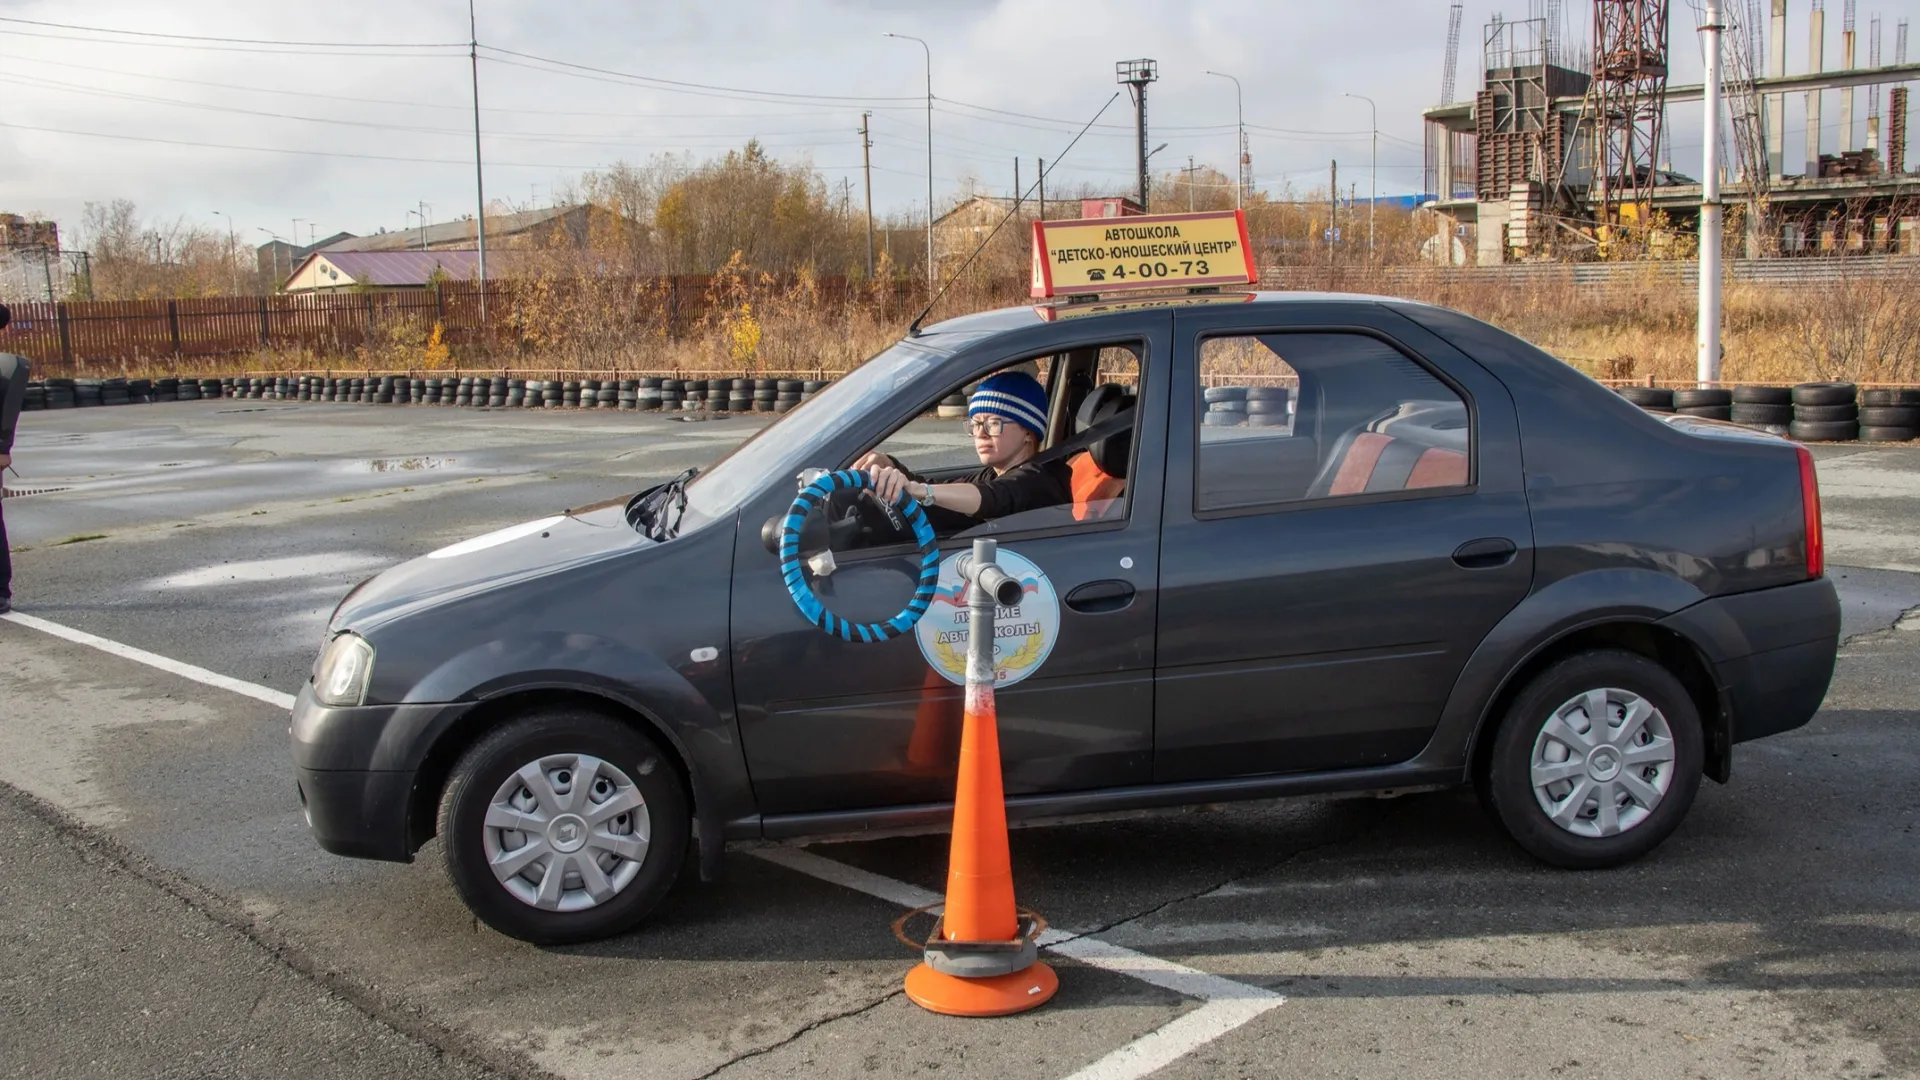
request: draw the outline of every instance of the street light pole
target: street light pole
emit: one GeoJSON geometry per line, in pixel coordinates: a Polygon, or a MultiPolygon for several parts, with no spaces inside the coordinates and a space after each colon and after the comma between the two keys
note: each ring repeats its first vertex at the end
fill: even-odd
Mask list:
{"type": "Polygon", "coordinates": [[[1703,85],[1704,124],[1703,131],[1702,199],[1699,222],[1699,250],[1696,378],[1703,384],[1718,380],[1720,372],[1719,338],[1721,314],[1720,274],[1723,223],[1718,160],[1721,92],[1722,31],[1719,0],[1705,0],[1705,18],[1699,32],[1705,35],[1703,85]]]}
{"type": "Polygon", "coordinates": [[[926,252],[926,272],[930,299],[934,296],[935,284],[933,231],[934,211],[934,178],[932,133],[933,129],[933,96],[931,86],[931,59],[930,48],[924,40],[915,36],[886,33],[886,37],[917,42],[922,45],[926,64],[926,97],[927,181],[926,252]]]}
{"type": "Polygon", "coordinates": [[[1249,184],[1249,156],[1247,152],[1244,119],[1242,104],[1242,93],[1240,81],[1234,76],[1224,73],[1208,70],[1205,74],[1229,79],[1234,83],[1236,90],[1236,111],[1238,134],[1238,185],[1236,191],[1236,208],[1244,207],[1244,200],[1249,184]]]}
{"type": "Polygon", "coordinates": [[[1372,160],[1370,170],[1369,243],[1368,250],[1371,259],[1375,253],[1375,215],[1377,208],[1377,148],[1378,142],[1377,119],[1377,107],[1372,99],[1363,95],[1344,93],[1343,96],[1365,101],[1369,104],[1371,113],[1370,130],[1372,141],[1372,160]]]}

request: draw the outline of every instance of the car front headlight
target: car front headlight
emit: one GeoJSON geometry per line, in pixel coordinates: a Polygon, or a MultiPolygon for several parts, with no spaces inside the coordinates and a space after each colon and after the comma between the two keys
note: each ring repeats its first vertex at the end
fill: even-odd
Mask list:
{"type": "Polygon", "coordinates": [[[374,649],[364,638],[350,632],[337,635],[327,643],[314,669],[313,682],[315,699],[324,706],[349,707],[363,704],[372,669],[374,649]]]}

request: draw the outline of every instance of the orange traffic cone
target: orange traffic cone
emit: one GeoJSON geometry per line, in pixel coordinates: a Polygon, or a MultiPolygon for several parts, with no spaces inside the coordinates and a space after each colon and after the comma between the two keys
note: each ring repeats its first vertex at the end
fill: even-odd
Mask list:
{"type": "MultiPolygon", "coordinates": [[[[960,1016],[996,1016],[1025,1011],[1048,1001],[1058,989],[1057,975],[1036,957],[1031,925],[1023,927],[1015,905],[989,651],[984,673],[970,662],[966,690],[944,913],[927,945],[926,959],[907,973],[904,987],[909,998],[929,1011],[960,1016]]],[[[991,633],[979,647],[990,649],[991,633]]]]}

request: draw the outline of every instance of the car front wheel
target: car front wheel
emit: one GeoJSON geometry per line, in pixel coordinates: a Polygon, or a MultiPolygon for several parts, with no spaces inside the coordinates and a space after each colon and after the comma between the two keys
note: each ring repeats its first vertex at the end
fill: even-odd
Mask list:
{"type": "Polygon", "coordinates": [[[440,800],[439,825],[449,876],[473,914],[501,933],[539,945],[566,944],[603,938],[629,930],[651,913],[672,886],[684,859],[691,826],[687,801],[678,773],[652,740],[628,725],[593,712],[555,708],[528,714],[479,740],[457,763],[440,800]]]}
{"type": "Polygon", "coordinates": [[[1507,832],[1527,851],[1552,864],[1577,870],[1621,865],[1651,851],[1677,827],[1692,803],[1702,775],[1704,741],[1698,711],[1684,687],[1669,671],[1642,655],[1608,649],[1579,654],[1556,663],[1526,684],[1506,713],[1493,746],[1484,795],[1507,832]]]}

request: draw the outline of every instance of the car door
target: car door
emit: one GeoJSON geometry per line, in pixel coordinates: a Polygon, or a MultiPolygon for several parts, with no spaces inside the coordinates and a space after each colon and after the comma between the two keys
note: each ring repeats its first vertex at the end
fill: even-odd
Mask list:
{"type": "MultiPolygon", "coordinates": [[[[1001,553],[1026,560],[1044,576],[1057,602],[1057,627],[1043,660],[1028,678],[995,692],[1005,784],[1009,794],[1079,790],[1144,783],[1151,778],[1154,632],[1157,609],[1157,538],[1161,517],[1161,469],[1165,453],[1171,318],[1157,312],[1129,333],[1143,357],[1132,469],[1124,512],[1082,522],[1066,514],[1044,521],[1009,518],[975,531],[999,540],[1001,553]]],[[[757,540],[758,519],[743,521],[735,568],[732,639],[739,726],[757,800],[764,815],[819,813],[951,801],[963,697],[961,686],[933,669],[916,633],[874,644],[842,642],[804,621],[785,591],[775,558],[757,540]]],[[[899,548],[842,556],[835,572],[813,584],[826,607],[852,620],[885,619],[913,594],[917,555],[899,548]]],[[[936,636],[929,648],[965,652],[951,631],[964,628],[965,608],[938,599],[920,627],[936,636]]],[[[914,415],[951,387],[931,387],[926,401],[901,401],[893,422],[877,417],[874,439],[914,415]]],[[[949,380],[956,386],[1020,355],[985,356],[949,380]]],[[[1037,610],[1002,611],[1003,634],[1035,623],[1037,610]]],[[[970,534],[942,542],[943,557],[971,548],[970,534]]],[[[788,485],[775,500],[782,513],[794,489],[788,485]]],[[[1064,340],[1059,351],[1090,344],[1064,340]]]]}
{"type": "Polygon", "coordinates": [[[1414,328],[1372,303],[1294,302],[1227,314],[1198,312],[1176,316],[1176,364],[1170,425],[1156,674],[1155,780],[1162,782],[1385,765],[1412,758],[1431,736],[1451,686],[1474,648],[1530,588],[1533,555],[1513,404],[1501,383],[1455,353],[1444,366],[1407,345],[1414,328]]]}

